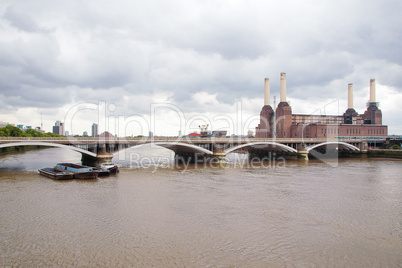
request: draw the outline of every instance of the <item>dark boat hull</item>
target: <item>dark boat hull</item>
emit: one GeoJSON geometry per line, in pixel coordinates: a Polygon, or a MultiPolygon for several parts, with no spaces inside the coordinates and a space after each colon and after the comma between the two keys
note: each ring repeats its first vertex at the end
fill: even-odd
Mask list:
{"type": "Polygon", "coordinates": [[[75,179],[97,179],[98,177],[98,172],[94,171],[90,172],[78,172],[73,174],[75,179]]]}
{"type": "Polygon", "coordinates": [[[103,177],[110,176],[111,172],[108,170],[100,170],[99,172],[98,170],[98,175],[99,177],[103,177]]]}
{"type": "Polygon", "coordinates": [[[117,174],[119,171],[118,166],[114,166],[114,167],[108,169],[111,175],[112,174],[117,174]]]}
{"type": "Polygon", "coordinates": [[[106,164],[100,167],[104,168],[102,169],[107,169],[110,173],[111,174],[117,174],[119,171],[118,166],[113,164],[106,164]]]}
{"type": "Polygon", "coordinates": [[[62,171],[52,168],[45,168],[38,170],[40,174],[40,175],[44,176],[57,180],[66,180],[73,179],[74,177],[73,173],[64,171],[62,171]]]}
{"type": "Polygon", "coordinates": [[[108,176],[112,173],[107,169],[105,169],[101,167],[96,167],[92,169],[97,172],[98,172],[98,177],[103,177],[108,176]]]}

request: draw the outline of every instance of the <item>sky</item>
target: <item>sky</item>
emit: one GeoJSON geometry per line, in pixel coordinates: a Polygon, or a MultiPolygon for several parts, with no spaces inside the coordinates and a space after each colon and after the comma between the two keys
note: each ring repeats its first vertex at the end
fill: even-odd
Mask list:
{"type": "Polygon", "coordinates": [[[90,132],[92,123],[98,123],[100,131],[107,130],[120,136],[147,135],[151,131],[156,135],[178,135],[179,129],[184,134],[197,130],[200,124],[208,124],[210,129],[228,130],[229,134],[244,134],[257,126],[260,111],[264,103],[264,77],[270,78],[272,107],[274,95],[279,100],[280,72],[287,72],[287,96],[294,114],[342,114],[347,108],[348,83],[354,83],[354,107],[358,113],[363,113],[369,98],[370,79],[376,79],[376,96],[383,114],[383,124],[389,125],[389,134],[402,134],[401,106],[402,100],[402,0],[340,0],[336,1],[316,0],[297,1],[291,0],[249,1],[235,0],[196,0],[114,1],[34,0],[1,0],[0,5],[0,121],[35,126],[43,125],[43,129],[51,132],[56,120],[64,121],[69,133],[82,135],[83,131],[90,132]]]}

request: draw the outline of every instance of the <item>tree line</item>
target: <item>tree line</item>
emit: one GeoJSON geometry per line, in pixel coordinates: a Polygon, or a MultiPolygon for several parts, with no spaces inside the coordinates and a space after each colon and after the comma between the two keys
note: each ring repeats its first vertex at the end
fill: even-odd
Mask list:
{"type": "Polygon", "coordinates": [[[64,136],[53,133],[47,132],[49,133],[43,133],[38,131],[34,129],[28,129],[24,131],[17,127],[9,125],[5,127],[0,128],[0,137],[62,137],[64,136]]]}

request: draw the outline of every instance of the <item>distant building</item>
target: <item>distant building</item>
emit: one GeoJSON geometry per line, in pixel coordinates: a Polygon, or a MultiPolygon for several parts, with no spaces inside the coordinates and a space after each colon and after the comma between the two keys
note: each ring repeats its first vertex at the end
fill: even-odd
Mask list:
{"type": "Polygon", "coordinates": [[[45,133],[45,131],[40,128],[42,127],[36,127],[35,130],[42,133],[45,133]]]}
{"type": "Polygon", "coordinates": [[[0,127],[5,127],[10,124],[7,122],[0,121],[0,127]]]}
{"type": "Polygon", "coordinates": [[[94,123],[93,122],[92,129],[92,137],[97,137],[98,135],[98,124],[94,123]]]}
{"type": "Polygon", "coordinates": [[[153,132],[149,131],[149,137],[152,138],[153,136],[153,132]]]}
{"type": "Polygon", "coordinates": [[[24,125],[18,124],[20,125],[17,125],[18,128],[22,130],[24,129],[24,125]]]}
{"type": "Polygon", "coordinates": [[[83,132],[83,137],[88,137],[88,132],[86,131],[83,132]]]}
{"type": "Polygon", "coordinates": [[[269,79],[265,78],[265,86],[264,105],[260,113],[260,124],[256,127],[255,138],[324,138],[347,137],[383,137],[388,135],[388,127],[382,124],[382,111],[378,108],[379,104],[375,97],[375,79],[370,79],[370,99],[367,105],[367,110],[362,114],[358,114],[353,107],[353,84],[348,84],[348,108],[343,115],[320,115],[294,114],[286,99],[286,74],[281,72],[280,83],[280,102],[277,107],[275,113],[271,106],[269,98],[270,94],[269,79]]]}
{"type": "Polygon", "coordinates": [[[69,131],[65,131],[65,136],[69,136],[69,131]]]}
{"type": "Polygon", "coordinates": [[[218,138],[222,137],[226,137],[227,133],[227,131],[225,130],[220,130],[216,131],[212,131],[212,137],[220,137],[218,138]]]}
{"type": "Polygon", "coordinates": [[[65,131],[64,130],[64,123],[60,121],[56,121],[55,124],[55,126],[53,126],[53,133],[60,135],[64,135],[65,131]]]}
{"type": "Polygon", "coordinates": [[[207,124],[205,125],[199,125],[200,131],[200,136],[203,137],[207,137],[211,135],[211,133],[212,132],[208,131],[208,127],[209,125],[207,124]]]}

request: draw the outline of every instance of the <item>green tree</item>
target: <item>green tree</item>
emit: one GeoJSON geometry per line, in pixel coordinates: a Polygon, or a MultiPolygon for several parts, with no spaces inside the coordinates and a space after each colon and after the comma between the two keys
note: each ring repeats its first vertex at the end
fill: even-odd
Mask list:
{"type": "Polygon", "coordinates": [[[26,132],[27,136],[30,137],[44,137],[44,134],[40,132],[33,129],[28,129],[26,132]]]}
{"type": "Polygon", "coordinates": [[[396,144],[395,144],[391,146],[391,149],[397,150],[401,149],[400,146],[399,146],[396,144]]]}
{"type": "Polygon", "coordinates": [[[1,132],[0,136],[4,137],[8,137],[10,136],[10,132],[9,128],[3,127],[4,128],[0,128],[0,134],[1,132]]]}
{"type": "Polygon", "coordinates": [[[9,134],[8,136],[11,137],[25,137],[27,136],[25,132],[17,127],[9,125],[8,125],[4,128],[7,130],[9,134]]]}
{"type": "Polygon", "coordinates": [[[64,136],[49,132],[47,133],[46,134],[45,132],[44,137],[64,137],[64,136]]]}
{"type": "Polygon", "coordinates": [[[0,128],[0,137],[64,137],[64,136],[53,133],[47,132],[49,133],[44,133],[37,131],[33,129],[29,129],[25,132],[17,127],[15,127],[10,125],[5,126],[7,127],[0,128]]]}

